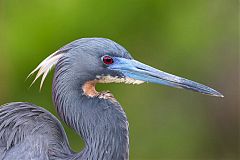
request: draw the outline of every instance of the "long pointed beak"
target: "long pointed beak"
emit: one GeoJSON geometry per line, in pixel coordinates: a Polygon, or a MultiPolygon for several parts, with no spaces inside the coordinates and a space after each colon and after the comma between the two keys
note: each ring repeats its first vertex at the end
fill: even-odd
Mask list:
{"type": "Polygon", "coordinates": [[[142,81],[147,82],[165,85],[177,88],[182,88],[190,90],[213,96],[222,97],[224,96],[219,92],[209,87],[190,80],[173,75],[159,70],[152,67],[144,64],[135,60],[128,59],[116,57],[114,57],[114,64],[113,64],[108,67],[109,69],[121,72],[125,77],[128,77],[133,79],[142,81]]]}

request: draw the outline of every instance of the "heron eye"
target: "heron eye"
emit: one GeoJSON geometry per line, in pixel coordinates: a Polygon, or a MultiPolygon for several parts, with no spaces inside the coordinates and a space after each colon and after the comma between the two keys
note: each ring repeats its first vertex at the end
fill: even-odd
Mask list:
{"type": "Polygon", "coordinates": [[[105,63],[103,64],[109,65],[114,63],[113,58],[109,56],[104,56],[102,59],[102,61],[105,63]]]}

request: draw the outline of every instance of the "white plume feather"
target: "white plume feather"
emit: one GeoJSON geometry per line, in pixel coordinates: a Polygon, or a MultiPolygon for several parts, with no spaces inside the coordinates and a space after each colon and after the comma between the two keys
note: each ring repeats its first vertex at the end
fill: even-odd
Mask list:
{"type": "Polygon", "coordinates": [[[41,89],[46,78],[46,77],[51,69],[57,64],[58,60],[62,57],[64,53],[60,53],[59,55],[59,51],[57,51],[55,52],[49,56],[44,60],[29,74],[27,78],[28,78],[36,72],[37,72],[37,74],[31,85],[32,86],[36,81],[38,79],[42,76],[41,82],[40,85],[40,89],[41,89]]]}

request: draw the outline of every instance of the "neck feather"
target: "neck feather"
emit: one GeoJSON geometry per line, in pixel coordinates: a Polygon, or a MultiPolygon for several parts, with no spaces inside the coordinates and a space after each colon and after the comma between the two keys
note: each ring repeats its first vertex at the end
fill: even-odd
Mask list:
{"type": "Polygon", "coordinates": [[[128,122],[125,113],[120,105],[117,101],[113,101],[109,99],[101,98],[97,96],[90,97],[83,93],[82,87],[85,83],[80,80],[70,76],[65,76],[66,72],[59,72],[62,68],[56,68],[53,84],[53,99],[58,113],[60,117],[82,137],[85,143],[85,147],[82,152],[78,153],[72,156],[81,159],[106,159],[123,160],[128,159],[129,153],[129,139],[128,122]]]}

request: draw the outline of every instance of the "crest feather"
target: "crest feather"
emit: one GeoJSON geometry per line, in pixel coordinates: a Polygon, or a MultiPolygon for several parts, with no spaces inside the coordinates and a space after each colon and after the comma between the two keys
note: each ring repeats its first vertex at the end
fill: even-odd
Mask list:
{"type": "Polygon", "coordinates": [[[57,64],[58,60],[62,57],[64,53],[63,52],[59,52],[59,50],[55,52],[49,56],[44,60],[29,74],[27,78],[28,78],[36,72],[37,72],[37,74],[31,85],[32,86],[36,81],[38,79],[42,76],[41,82],[40,85],[40,89],[41,89],[46,78],[46,77],[51,69],[57,64]]]}

